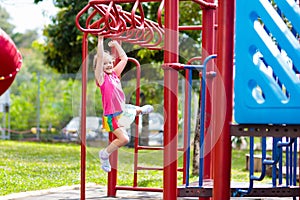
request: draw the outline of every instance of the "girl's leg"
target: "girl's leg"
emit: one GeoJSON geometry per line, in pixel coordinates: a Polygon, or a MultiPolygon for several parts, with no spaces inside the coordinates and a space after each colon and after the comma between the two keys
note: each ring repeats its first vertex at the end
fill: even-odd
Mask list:
{"type": "Polygon", "coordinates": [[[146,105],[142,106],[142,107],[130,104],[126,104],[125,106],[125,110],[124,112],[123,114],[126,115],[125,113],[130,114],[128,115],[133,114],[138,115],[143,114],[147,114],[151,113],[154,109],[153,106],[149,105],[146,105]]]}
{"type": "Polygon", "coordinates": [[[152,112],[154,110],[153,107],[154,106],[149,105],[145,105],[141,107],[137,106],[136,107],[136,115],[144,114],[148,114],[152,112]]]}
{"type": "Polygon", "coordinates": [[[116,150],[121,147],[125,145],[129,142],[129,138],[127,133],[125,129],[126,128],[121,127],[119,128],[118,128],[114,131],[113,132],[113,133],[117,138],[111,142],[109,146],[106,149],[106,150],[109,155],[116,150]]]}
{"type": "Polygon", "coordinates": [[[102,169],[107,172],[110,172],[111,170],[109,159],[110,154],[115,151],[119,148],[125,145],[129,142],[129,138],[125,130],[125,128],[121,127],[112,132],[116,135],[117,138],[110,143],[107,147],[99,152],[99,154],[100,160],[102,164],[102,169]]]}

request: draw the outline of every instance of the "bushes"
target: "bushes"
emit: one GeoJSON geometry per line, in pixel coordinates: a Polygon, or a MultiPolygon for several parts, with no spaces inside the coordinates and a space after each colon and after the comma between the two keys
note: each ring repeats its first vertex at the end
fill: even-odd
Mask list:
{"type": "MultiPolygon", "coordinates": [[[[70,76],[54,75],[56,74],[48,75],[41,75],[34,73],[29,76],[25,74],[19,74],[16,80],[11,87],[10,98],[11,105],[9,110],[10,120],[10,128],[13,130],[20,130],[18,131],[30,130],[34,127],[38,126],[46,130],[54,130],[57,134],[73,116],[78,116],[80,112],[81,80],[75,79],[70,76]]],[[[101,104],[99,107],[99,102],[101,98],[99,92],[95,91],[94,81],[90,81],[88,84],[88,107],[87,114],[94,114],[95,110],[101,109],[101,104]],[[90,105],[95,105],[94,107],[90,105]]],[[[1,118],[6,113],[0,113],[1,118]]]]}

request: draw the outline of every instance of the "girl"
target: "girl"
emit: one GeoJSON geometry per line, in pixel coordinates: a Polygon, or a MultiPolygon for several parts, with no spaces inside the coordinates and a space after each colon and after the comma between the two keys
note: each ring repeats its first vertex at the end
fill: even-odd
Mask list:
{"type": "Polygon", "coordinates": [[[102,169],[107,172],[110,172],[111,170],[109,159],[110,154],[119,148],[125,145],[129,142],[129,138],[126,131],[125,127],[128,127],[128,124],[132,123],[136,115],[143,114],[147,114],[153,111],[153,107],[150,105],[146,105],[142,107],[135,106],[131,105],[125,105],[125,96],[121,86],[121,83],[119,78],[127,63],[128,58],[126,54],[120,45],[117,41],[110,41],[108,44],[110,48],[114,47],[118,54],[120,60],[114,67],[114,59],[109,53],[104,51],[103,42],[103,36],[98,36],[98,46],[97,53],[94,59],[94,70],[96,82],[97,86],[100,88],[102,96],[103,113],[103,128],[109,132],[111,132],[117,137],[107,147],[99,152],[99,157],[102,165],[102,169]]]}

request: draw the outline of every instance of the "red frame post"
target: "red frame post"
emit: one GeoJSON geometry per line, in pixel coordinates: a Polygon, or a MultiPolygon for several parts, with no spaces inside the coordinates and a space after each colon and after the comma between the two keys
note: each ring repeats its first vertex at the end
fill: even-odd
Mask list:
{"type": "Polygon", "coordinates": [[[82,105],[81,112],[81,189],[80,187],[81,195],[80,193],[81,200],[85,200],[85,188],[86,168],[86,100],[87,80],[87,71],[88,73],[87,66],[87,58],[88,50],[87,33],[83,33],[82,52],[82,84],[81,105],[82,105]]]}
{"type": "MultiPolygon", "coordinates": [[[[211,123],[212,109],[212,105],[213,77],[207,77],[206,82],[207,80],[206,87],[207,85],[206,92],[206,96],[205,103],[206,101],[205,120],[205,138],[210,138],[210,140],[206,140],[204,148],[204,171],[203,175],[204,179],[208,179],[212,178],[211,157],[211,142],[212,130],[210,127],[211,123]]],[[[211,55],[215,53],[215,36],[216,38],[215,29],[215,9],[209,8],[203,9],[202,22],[203,20],[202,33],[202,63],[207,57],[207,56],[211,55]]],[[[213,62],[209,62],[206,69],[207,73],[214,70],[213,62]]],[[[206,0],[210,3],[214,3],[214,0],[206,0]]]]}
{"type": "MultiPolygon", "coordinates": [[[[108,174],[107,180],[107,196],[110,197],[115,197],[116,195],[117,176],[118,162],[118,149],[111,154],[109,158],[111,166],[111,170],[108,174]]],[[[110,131],[109,136],[109,141],[112,142],[117,137],[112,133],[110,131]]]]}
{"type": "MultiPolygon", "coordinates": [[[[213,93],[213,78],[208,76],[206,80],[206,88],[202,88],[206,90],[206,96],[205,103],[206,101],[205,114],[205,123],[204,128],[205,142],[203,147],[204,149],[204,160],[203,179],[213,179],[212,170],[212,152],[211,154],[212,146],[212,140],[213,130],[211,125],[212,119],[213,93]]],[[[202,18],[203,25],[202,26],[202,64],[206,57],[215,53],[216,46],[215,41],[216,34],[215,31],[216,13],[216,9],[210,8],[204,8],[202,18]]],[[[209,62],[207,66],[206,72],[206,76],[210,71],[214,71],[213,62],[209,62]]],[[[208,3],[214,3],[214,0],[207,0],[208,3]]],[[[199,198],[199,200],[206,199],[211,199],[209,198],[199,198]]]]}
{"type": "MultiPolygon", "coordinates": [[[[111,170],[108,174],[107,183],[107,196],[110,197],[116,197],[117,188],[116,190],[118,171],[118,150],[117,150],[113,152],[112,152],[109,158],[111,166],[111,170]]],[[[109,134],[109,141],[110,143],[117,138],[111,131],[109,134]]],[[[117,52],[115,48],[112,48],[111,51],[112,55],[117,55],[117,52]]],[[[120,60],[121,59],[116,59],[115,61],[117,64],[120,60]]],[[[121,78],[120,76],[119,78],[121,78]]]]}
{"type": "MultiPolygon", "coordinates": [[[[178,133],[178,72],[172,68],[164,68],[164,101],[165,119],[166,121],[164,125],[164,172],[163,183],[164,187],[163,194],[163,199],[168,200],[177,200],[177,167],[178,163],[177,159],[178,133]]],[[[179,0],[165,0],[165,35],[164,58],[164,63],[178,63],[178,47],[179,25],[179,19],[178,15],[179,11],[179,0]]]]}
{"type": "Polygon", "coordinates": [[[220,135],[214,139],[218,139],[213,151],[214,161],[213,173],[214,181],[213,199],[218,200],[229,200],[231,195],[230,192],[230,180],[231,158],[230,123],[232,119],[232,98],[233,90],[232,92],[233,80],[233,61],[234,27],[235,0],[224,0],[219,2],[218,15],[218,25],[217,50],[218,54],[217,61],[217,82],[213,82],[216,89],[216,94],[220,97],[214,105],[214,116],[213,118],[215,125],[214,124],[215,135],[218,135],[217,131],[220,131],[220,135]],[[225,113],[225,115],[222,119],[222,114],[217,113],[225,113]]]}

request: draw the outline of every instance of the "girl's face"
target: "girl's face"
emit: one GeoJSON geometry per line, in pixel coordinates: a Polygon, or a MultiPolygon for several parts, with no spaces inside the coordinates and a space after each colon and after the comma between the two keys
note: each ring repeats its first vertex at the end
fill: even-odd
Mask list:
{"type": "Polygon", "coordinates": [[[113,60],[111,59],[104,59],[103,68],[104,72],[108,74],[111,74],[113,71],[113,60]]]}

